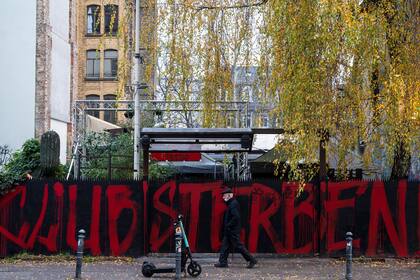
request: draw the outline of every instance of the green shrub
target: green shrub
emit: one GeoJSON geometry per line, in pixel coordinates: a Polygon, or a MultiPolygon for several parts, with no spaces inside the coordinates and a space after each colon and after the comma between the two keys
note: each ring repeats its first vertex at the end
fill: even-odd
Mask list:
{"type": "Polygon", "coordinates": [[[9,162],[5,165],[3,169],[0,173],[0,192],[2,195],[18,184],[22,183],[26,180],[25,175],[28,171],[34,172],[33,171],[39,168],[40,162],[40,144],[38,140],[34,139],[28,139],[23,145],[21,149],[13,153],[9,162]]]}
{"type": "Polygon", "coordinates": [[[170,166],[164,166],[160,165],[157,163],[151,163],[149,167],[149,178],[152,179],[162,181],[170,179],[172,177],[176,174],[176,169],[170,166]]]}
{"type": "MultiPolygon", "coordinates": [[[[40,142],[36,139],[29,139],[23,144],[21,149],[14,152],[9,161],[0,172],[0,194],[5,194],[14,187],[26,181],[26,173],[30,172],[34,178],[42,178],[43,176],[40,166],[40,142]]],[[[66,170],[65,165],[59,164],[51,174],[53,175],[48,178],[65,179],[66,170]]]]}

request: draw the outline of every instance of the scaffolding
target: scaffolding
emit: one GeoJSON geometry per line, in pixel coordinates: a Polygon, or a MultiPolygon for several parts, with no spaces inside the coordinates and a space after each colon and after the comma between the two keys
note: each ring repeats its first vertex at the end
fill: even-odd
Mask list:
{"type": "Polygon", "coordinates": [[[230,181],[246,181],[251,179],[251,175],[249,163],[248,158],[248,153],[235,153],[232,157],[231,161],[225,164],[224,165],[224,179],[230,181]]]}
{"type": "MultiPolygon", "coordinates": [[[[248,102],[236,102],[224,101],[207,104],[196,101],[172,101],[140,100],[140,106],[142,114],[140,124],[141,128],[151,128],[155,127],[170,128],[198,128],[203,126],[207,113],[211,110],[213,118],[205,124],[210,128],[249,128],[250,124],[249,120],[250,116],[248,102]]],[[[81,167],[86,165],[87,154],[85,142],[87,131],[87,115],[103,116],[107,112],[113,112],[121,125],[122,123],[125,129],[131,130],[133,126],[132,120],[134,113],[134,101],[130,100],[76,100],[73,105],[72,149],[73,153],[69,171],[67,177],[69,178],[71,170],[74,167],[73,178],[80,178],[84,176],[80,173],[81,167]]],[[[236,158],[236,163],[232,161],[225,163],[225,179],[230,180],[236,179],[243,180],[250,179],[250,171],[247,152],[236,152],[232,158],[236,158]],[[233,170],[227,173],[226,170],[233,170]]]]}

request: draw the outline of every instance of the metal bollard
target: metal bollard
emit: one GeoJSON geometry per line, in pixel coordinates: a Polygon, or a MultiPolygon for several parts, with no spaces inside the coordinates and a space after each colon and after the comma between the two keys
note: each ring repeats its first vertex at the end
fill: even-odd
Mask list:
{"type": "Polygon", "coordinates": [[[352,280],[352,240],[353,240],[351,232],[347,232],[346,235],[346,274],[345,279],[348,280],[352,280]]]}
{"type": "Polygon", "coordinates": [[[181,277],[181,263],[182,243],[182,231],[179,222],[177,222],[174,224],[175,228],[175,252],[176,268],[175,270],[176,274],[175,279],[179,280],[181,277]]]}
{"type": "Polygon", "coordinates": [[[76,266],[76,274],[75,279],[81,279],[81,272],[83,255],[84,245],[85,232],[82,228],[78,233],[78,245],[77,249],[76,266]]]}

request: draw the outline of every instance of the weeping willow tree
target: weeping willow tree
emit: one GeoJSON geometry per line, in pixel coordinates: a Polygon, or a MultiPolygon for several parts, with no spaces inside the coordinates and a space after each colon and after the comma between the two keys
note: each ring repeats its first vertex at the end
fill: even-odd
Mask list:
{"type": "Polygon", "coordinates": [[[380,153],[386,150],[388,160],[393,161],[394,177],[406,177],[408,172],[409,156],[413,150],[418,150],[419,112],[419,101],[418,40],[415,36],[415,27],[418,22],[418,4],[414,1],[302,1],[295,3],[280,1],[270,1],[267,33],[272,40],[274,61],[272,65],[275,73],[272,93],[279,98],[279,109],[283,112],[285,126],[295,132],[297,141],[283,143],[295,167],[299,159],[313,159],[313,153],[323,134],[319,131],[327,131],[335,145],[330,145],[330,151],[338,156],[339,168],[345,170],[348,157],[355,146],[361,144],[365,145],[364,158],[366,165],[376,157],[385,157],[380,153]]]}
{"type": "Polygon", "coordinates": [[[409,0],[405,1],[365,1],[363,8],[365,12],[376,17],[383,27],[381,35],[383,39],[382,45],[384,49],[382,56],[375,65],[371,79],[373,100],[373,107],[376,113],[374,120],[376,126],[383,122],[382,131],[376,131],[376,138],[384,136],[384,140],[391,144],[386,146],[392,165],[391,178],[405,177],[409,171],[411,157],[413,148],[418,152],[413,155],[419,157],[417,142],[412,140],[418,140],[419,134],[420,87],[418,66],[420,61],[419,50],[420,4],[416,1],[409,0]]]}
{"type": "MultiPolygon", "coordinates": [[[[414,152],[419,150],[419,44],[419,3],[413,0],[325,0],[321,1],[309,0],[295,1],[275,0],[160,0],[151,4],[155,9],[154,18],[144,25],[142,38],[149,38],[150,48],[148,77],[153,75],[156,87],[153,92],[156,97],[172,101],[201,101],[204,105],[204,115],[200,125],[207,127],[216,126],[223,127],[226,123],[226,116],[215,110],[215,101],[239,101],[242,97],[234,92],[235,67],[258,66],[258,78],[254,86],[261,102],[271,104],[274,108],[270,113],[280,116],[277,123],[286,130],[285,137],[281,138],[277,146],[287,158],[296,179],[308,178],[308,174],[301,174],[298,164],[318,162],[318,149],[320,140],[324,140],[328,153],[336,156],[339,168],[344,175],[350,157],[357,151],[367,167],[371,162],[389,160],[394,178],[407,176],[409,163],[414,152]]],[[[318,172],[316,166],[309,176],[318,172]]]]}
{"type": "MultiPolygon", "coordinates": [[[[157,89],[158,95],[166,100],[197,101],[204,103],[204,113],[199,125],[207,127],[217,126],[222,127],[226,126],[227,114],[216,113],[215,101],[239,101],[234,92],[234,70],[236,66],[251,66],[251,57],[253,25],[252,26],[253,12],[251,7],[246,7],[239,9],[228,9],[224,7],[210,6],[202,6],[210,2],[200,1],[189,1],[170,0],[158,2],[158,23],[157,69],[157,89]]],[[[229,1],[219,1],[224,5],[229,4],[229,1]]],[[[185,114],[190,110],[186,103],[185,114]]]]}

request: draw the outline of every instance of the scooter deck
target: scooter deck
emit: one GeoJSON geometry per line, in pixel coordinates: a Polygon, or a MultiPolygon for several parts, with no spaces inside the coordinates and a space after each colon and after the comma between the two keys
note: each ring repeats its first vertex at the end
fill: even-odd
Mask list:
{"type": "MultiPolygon", "coordinates": [[[[175,273],[176,271],[175,267],[169,267],[171,268],[167,267],[169,268],[157,268],[152,270],[154,274],[155,273],[175,273]]],[[[182,272],[185,269],[181,269],[182,272]]]]}

